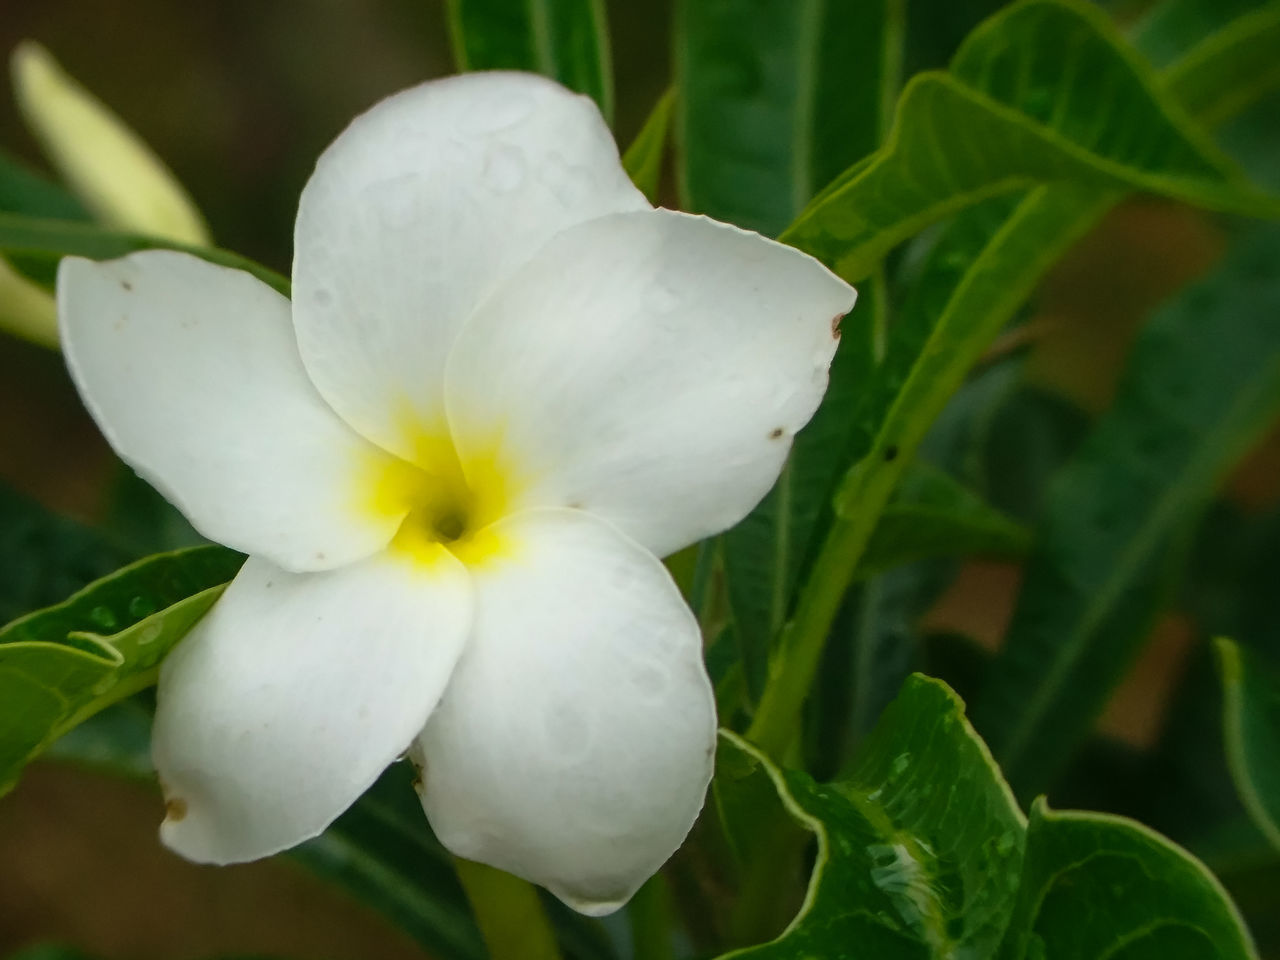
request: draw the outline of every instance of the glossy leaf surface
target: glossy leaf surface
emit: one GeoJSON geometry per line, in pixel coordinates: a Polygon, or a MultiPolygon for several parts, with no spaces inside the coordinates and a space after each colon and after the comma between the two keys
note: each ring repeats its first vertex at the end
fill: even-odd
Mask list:
{"type": "Polygon", "coordinates": [[[0,630],[0,701],[7,705],[0,726],[0,787],[11,788],[23,764],[89,714],[153,682],[160,661],[209,608],[239,567],[242,557],[221,547],[201,547],[144,559],[90,585],[58,605],[19,618],[0,630]]]}
{"type": "Polygon", "coordinates": [[[1243,960],[1257,956],[1236,910],[1213,875],[1190,854],[1135,821],[1099,813],[1052,811],[1041,799],[1032,809],[1015,915],[999,955],[999,960],[1078,960],[1110,956],[1127,960],[1243,960]]]}
{"type": "Polygon", "coordinates": [[[850,777],[839,782],[821,786],[802,773],[779,771],[748,743],[725,733],[720,744],[741,777],[760,765],[768,772],[788,809],[818,840],[817,860],[804,906],[790,927],[776,941],[727,955],[740,958],[865,957],[939,958],[960,955],[989,956],[999,942],[1011,910],[1022,846],[1023,819],[984,748],[964,719],[962,703],[943,683],[918,676],[911,678],[870,736],[850,777]]]}

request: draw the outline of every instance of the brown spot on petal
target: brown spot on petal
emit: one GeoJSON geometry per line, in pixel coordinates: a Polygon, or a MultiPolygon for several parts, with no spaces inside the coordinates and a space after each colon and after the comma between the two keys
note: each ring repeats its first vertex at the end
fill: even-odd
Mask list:
{"type": "Polygon", "coordinates": [[[133,288],[132,284],[126,280],[121,280],[121,285],[124,290],[132,292],[133,288]]]}
{"type": "Polygon", "coordinates": [[[186,817],[188,810],[187,802],[182,797],[171,797],[166,799],[165,808],[167,820],[176,823],[181,821],[186,817]]]}
{"type": "Polygon", "coordinates": [[[783,427],[775,427],[769,434],[769,439],[778,439],[782,437],[785,432],[783,427]]]}
{"type": "Polygon", "coordinates": [[[841,335],[841,323],[845,315],[843,314],[838,314],[832,318],[831,325],[831,331],[834,339],[839,340],[841,335]]]}

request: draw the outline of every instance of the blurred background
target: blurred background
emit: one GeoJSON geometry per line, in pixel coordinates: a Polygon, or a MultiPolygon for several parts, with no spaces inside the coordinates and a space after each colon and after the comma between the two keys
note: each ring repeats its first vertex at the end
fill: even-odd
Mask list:
{"type": "MultiPolygon", "coordinates": [[[[217,243],[287,273],[297,196],[318,154],[351,118],[384,95],[452,69],[440,0],[227,0],[215,3],[176,3],[164,0],[0,0],[0,53],[29,37],[44,43],[72,75],[117,111],[168,163],[205,213],[217,243]]],[[[421,949],[372,912],[281,860],[232,868],[201,868],[184,863],[160,848],[155,835],[162,808],[155,790],[45,762],[29,769],[17,790],[0,801],[0,956],[37,941],[59,940],[107,960],[249,955],[413,958],[421,949]]],[[[1207,217],[1171,205],[1137,200],[1119,208],[1062,262],[1042,286],[1034,316],[1015,341],[996,344],[990,362],[1018,353],[1028,385],[1080,429],[1010,441],[1059,444],[1052,455],[1061,459],[1111,397],[1125,354],[1144,317],[1170,292],[1209,270],[1223,249],[1223,236],[1207,217]]],[[[83,411],[56,354],[0,335],[0,479],[50,507],[77,518],[98,521],[118,475],[116,464],[83,411]]],[[[1169,721],[1170,693],[1201,638],[1194,622],[1182,614],[1169,616],[1103,719],[1100,731],[1119,748],[1152,745],[1169,721]]],[[[614,46],[618,141],[625,147],[670,79],[669,6],[661,0],[641,3],[608,3],[614,46]]],[[[1001,636],[1018,585],[1018,569],[1011,564],[967,564],[921,621],[928,631],[962,633],[990,646],[1001,636]]],[[[908,72],[943,64],[968,26],[998,2],[913,3],[908,72]]],[[[1262,515],[1280,501],[1280,441],[1272,436],[1230,480],[1227,499],[1246,516],[1262,515]]],[[[0,147],[42,168],[40,154],[20,123],[7,84],[0,98],[0,147]]]]}

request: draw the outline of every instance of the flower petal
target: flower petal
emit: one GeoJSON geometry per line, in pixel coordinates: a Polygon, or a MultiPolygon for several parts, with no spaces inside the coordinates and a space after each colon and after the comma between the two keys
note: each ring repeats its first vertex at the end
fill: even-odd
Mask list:
{"type": "Polygon", "coordinates": [[[295,570],[330,568],[370,554],[389,542],[404,515],[381,514],[360,502],[361,487],[387,455],[352,432],[324,403],[310,383],[300,361],[291,328],[288,300],[254,277],[177,252],[147,251],[105,264],[67,257],[59,269],[58,288],[61,334],[68,365],[86,406],[117,453],[184,513],[204,536],[295,570]]]}
{"type": "Polygon", "coordinates": [[[362,434],[407,458],[413,454],[412,428],[437,427],[443,420],[441,375],[455,333],[482,298],[554,235],[568,226],[605,214],[649,206],[622,170],[614,141],[593,102],[530,73],[469,73],[427,83],[386,99],[355,120],[322,156],[303,193],[296,226],[293,287],[299,342],[308,372],[327,401],[362,434]]]}
{"type": "Polygon", "coordinates": [[[560,234],[483,306],[460,334],[446,373],[448,415],[463,461],[495,456],[515,478],[516,506],[571,506],[601,515],[660,556],[736,523],[764,496],[782,468],[793,434],[807,422],[822,397],[836,343],[833,326],[851,307],[855,292],[814,259],[760,236],[699,217],[661,210],[608,216],[560,234]]]}
{"type": "Polygon", "coordinates": [[[357,798],[416,737],[443,690],[462,647],[470,621],[471,591],[465,569],[444,551],[429,569],[382,554],[339,571],[294,575],[251,557],[213,610],[162,665],[152,747],[154,760],[166,793],[168,817],[160,829],[163,842],[182,855],[198,862],[230,863],[263,857],[317,835],[357,798]]]}
{"type": "Polygon", "coordinates": [[[598,916],[618,908],[678,847],[700,811],[711,774],[716,723],[712,692],[702,662],[699,628],[658,560],[603,521],[574,510],[544,510],[509,517],[491,528],[509,550],[475,569],[476,611],[472,635],[445,695],[418,742],[425,767],[423,806],[438,837],[455,854],[496,866],[542,884],[575,909],[598,916]]]}

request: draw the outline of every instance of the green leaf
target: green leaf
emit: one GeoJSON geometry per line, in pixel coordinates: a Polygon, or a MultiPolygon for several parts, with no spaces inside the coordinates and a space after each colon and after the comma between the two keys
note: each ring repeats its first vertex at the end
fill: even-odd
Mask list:
{"type": "MultiPolygon", "coordinates": [[[[772,232],[782,228],[819,187],[850,162],[874,149],[883,137],[898,89],[904,12],[902,0],[870,0],[858,3],[770,0],[745,18],[734,5],[687,0],[678,10],[676,47],[682,106],[679,121],[685,207],[772,232]]],[[[771,645],[788,613],[796,583],[835,481],[845,466],[851,426],[849,413],[883,347],[888,299],[879,279],[862,287],[854,314],[845,319],[827,390],[819,410],[797,437],[779,481],[762,503],[724,538],[728,586],[749,692],[758,697],[771,645]]]]}
{"type": "Polygon", "coordinates": [[[671,115],[677,93],[674,87],[667,89],[657,103],[634,140],[622,157],[623,166],[634,183],[650,203],[657,204],[661,173],[671,115]]]}
{"type": "Polygon", "coordinates": [[[817,0],[764,0],[752,4],[748,14],[736,3],[681,0],[676,9],[675,56],[680,99],[678,123],[682,151],[681,182],[682,207],[775,236],[834,175],[878,145],[897,89],[904,3],[900,0],[868,0],[856,3],[828,3],[817,0]]]}
{"type": "Polygon", "coordinates": [[[1136,22],[1129,33],[1134,46],[1153,63],[1162,69],[1170,66],[1221,29],[1228,21],[1247,16],[1264,5],[1263,0],[1163,0],[1152,5],[1145,15],[1136,22]]]}
{"type": "Polygon", "coordinates": [[[1000,960],[1080,960],[1106,957],[1127,960],[1243,960],[1257,956],[1236,910],[1220,884],[1198,860],[1163,837],[1132,820],[1106,814],[1051,811],[1041,799],[1033,807],[1026,838],[1026,850],[1015,911],[999,955],[1000,960]]]}
{"type": "Polygon", "coordinates": [[[56,271],[57,261],[63,256],[73,255],[98,260],[114,259],[139,250],[152,249],[171,249],[186,252],[216,264],[247,271],[287,296],[290,288],[289,280],[266,267],[237,254],[216,248],[194,247],[155,237],[112,231],[91,224],[0,213],[0,250],[36,281],[49,284],[56,271]]]}
{"type": "Polygon", "coordinates": [[[0,702],[6,706],[0,721],[0,793],[12,787],[22,766],[59,736],[105,706],[153,682],[161,660],[207,610],[240,565],[242,557],[222,547],[203,547],[148,558],[94,583],[58,605],[19,618],[0,630],[0,702]]]}
{"type": "Polygon", "coordinates": [[[90,582],[117,569],[136,557],[96,532],[68,518],[56,514],[34,501],[0,483],[0,623],[5,623],[32,610],[58,603],[90,582]]]}
{"type": "Polygon", "coordinates": [[[926,432],[987,345],[1028,296],[1045,269],[1111,202],[1086,188],[1041,187],[1013,205],[1009,198],[996,198],[957,217],[932,252],[926,271],[934,277],[905,307],[903,317],[894,326],[885,360],[876,368],[851,419],[855,430],[845,461],[854,463],[841,481],[835,499],[836,520],[812,568],[792,621],[770,663],[770,681],[751,731],[773,750],[793,721],[846,588],[851,583],[879,517],[926,432]]]}
{"type": "Polygon", "coordinates": [[[866,547],[858,569],[859,578],[913,561],[940,557],[975,555],[998,557],[1018,557],[1030,547],[1030,531],[991,506],[974,493],[937,468],[918,462],[904,476],[894,497],[882,513],[866,547]]]}
{"type": "MultiPolygon", "coordinates": [[[[768,688],[751,730],[773,750],[792,725],[847,585],[852,579],[875,522],[898,481],[903,463],[913,456],[924,430],[933,422],[980,353],[1031,292],[1043,271],[1117,201],[1119,194],[1067,184],[1049,184],[1020,197],[996,197],[955,217],[934,247],[898,323],[886,357],[874,373],[853,416],[855,426],[845,462],[852,463],[837,492],[847,518],[834,524],[815,561],[796,606],[794,619],[770,663],[768,688]]],[[[1234,78],[1241,88],[1250,88],[1253,78],[1243,71],[1234,78]]],[[[1036,10],[1043,4],[1034,1],[1017,9],[1036,10]]]]}
{"type": "Polygon", "coordinates": [[[731,733],[722,733],[720,770],[732,763],[740,779],[756,767],[766,771],[787,808],[817,839],[817,857],[804,906],[789,928],[773,942],[725,955],[737,958],[776,958],[780,960],[834,956],[919,957],[990,956],[998,944],[1012,909],[1023,838],[1023,818],[985,749],[964,719],[961,701],[941,682],[915,675],[886,711],[866,744],[853,775],[837,783],[821,786],[802,773],[777,770],[763,754],[731,733]]]}
{"type": "Polygon", "coordinates": [[[832,489],[848,461],[851,434],[857,429],[856,404],[865,391],[875,363],[877,330],[883,323],[884,285],[875,282],[862,288],[857,307],[842,323],[841,338],[831,369],[828,389],[816,414],[794,440],[790,456],[771,492],[747,517],[723,536],[728,591],[752,700],[758,698],[772,644],[790,611],[793,594],[825,512],[829,510],[832,489]]]}
{"type": "Polygon", "coordinates": [[[0,150],[0,212],[76,220],[88,220],[88,214],[82,204],[69,192],[28,168],[16,159],[0,150]]]}
{"type": "Polygon", "coordinates": [[[1254,822],[1272,844],[1280,849],[1280,674],[1253,653],[1226,639],[1219,639],[1215,645],[1223,689],[1223,722],[1226,752],[1232,777],[1245,806],[1254,822]]]}
{"type": "Polygon", "coordinates": [[[802,213],[782,238],[820,258],[851,282],[868,275],[888,250],[930,223],[991,196],[1051,182],[1073,182],[1100,190],[1131,190],[1155,193],[1201,206],[1259,216],[1280,216],[1280,200],[1248,185],[1234,167],[1159,87],[1154,72],[1131,52],[1102,13],[1083,1],[1030,0],[1008,7],[974,32],[956,56],[950,73],[919,73],[905,89],[888,143],[866,163],[854,166],[802,213]]]}
{"type": "Polygon", "coordinates": [[[1280,87],[1280,59],[1275,55],[1280,46],[1280,3],[1273,3],[1241,16],[1207,37],[1191,49],[1162,75],[1167,90],[1190,112],[1207,123],[1217,124],[1232,116],[1270,90],[1280,87]]]}
{"type": "Polygon", "coordinates": [[[1196,286],[1159,313],[1137,343],[1117,399],[1050,492],[1043,521],[1001,655],[996,659],[974,717],[1020,796],[1041,790],[1086,734],[1110,692],[1132,662],[1167,591],[1169,564],[1177,561],[1176,543],[1222,475],[1254,444],[1280,411],[1280,290],[1274,267],[1280,246],[1280,227],[1255,230],[1211,279],[1196,286]]]}
{"type": "Polygon", "coordinates": [[[909,675],[922,666],[924,650],[919,620],[935,604],[953,578],[954,567],[948,562],[933,561],[897,567],[854,586],[848,593],[836,619],[807,706],[804,725],[806,769],[822,780],[846,772],[880,715],[897,694],[909,675]]]}
{"type": "Polygon", "coordinates": [[[593,97],[606,119],[612,119],[613,105],[612,69],[604,0],[447,0],[447,13],[453,52],[459,70],[520,70],[543,74],[576,91],[593,97]]]}

